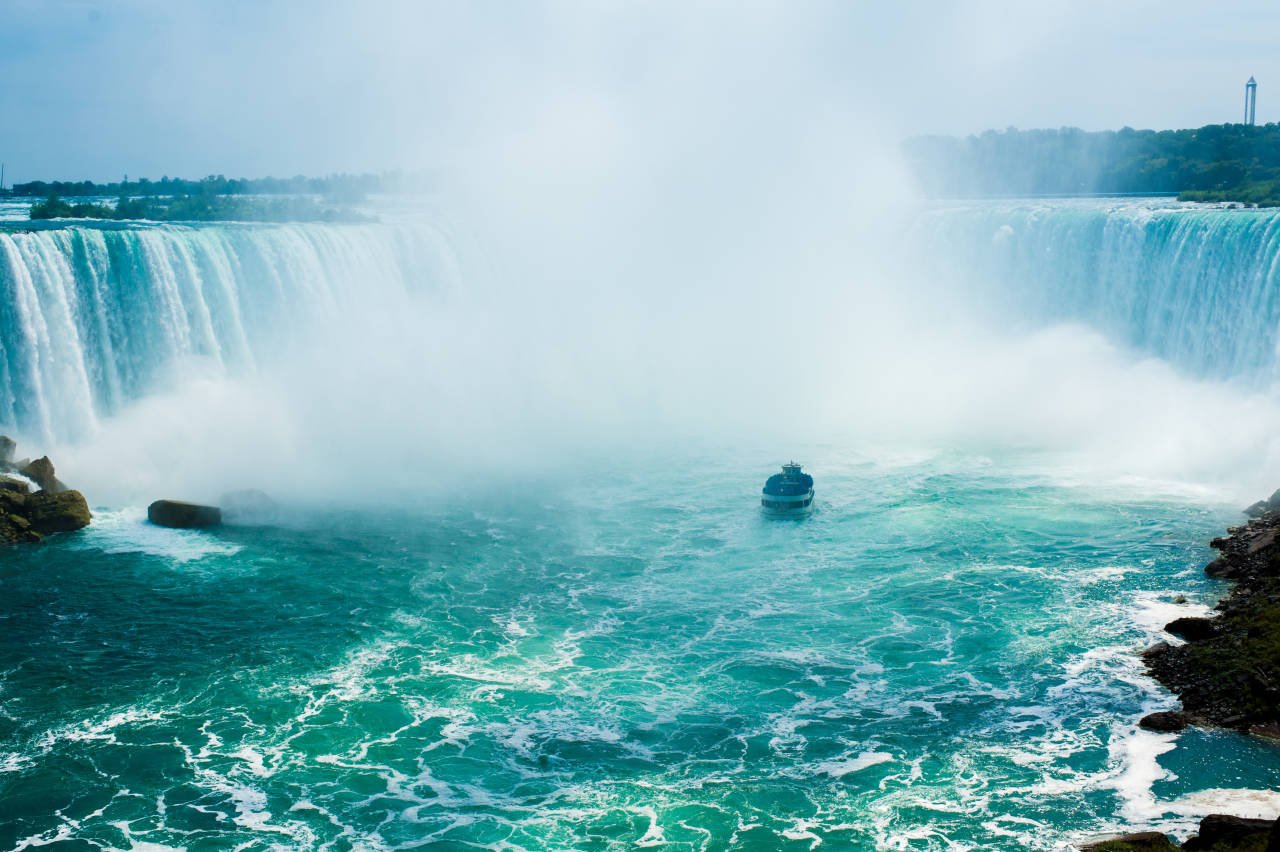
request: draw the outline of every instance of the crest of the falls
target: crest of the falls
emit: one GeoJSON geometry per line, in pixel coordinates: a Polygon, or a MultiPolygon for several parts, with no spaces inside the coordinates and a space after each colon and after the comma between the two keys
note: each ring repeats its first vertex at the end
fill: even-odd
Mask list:
{"type": "Polygon", "coordinates": [[[1076,322],[1096,329],[1121,346],[1166,360],[1182,372],[1198,377],[1265,383],[1276,377],[1280,324],[1280,295],[1275,287],[1280,270],[1280,212],[1274,210],[1228,209],[1148,199],[991,201],[944,204],[925,212],[915,223],[911,239],[930,268],[931,278],[962,287],[967,298],[998,306],[1016,323],[1076,322]]]}
{"type": "Polygon", "coordinates": [[[64,227],[0,233],[0,427],[45,440],[74,439],[91,431],[97,421],[156,388],[176,364],[199,358],[220,373],[233,375],[254,369],[257,361],[285,343],[317,315],[339,316],[357,302],[392,298],[438,286],[447,246],[438,232],[426,226],[372,224],[360,225],[64,227]]]}
{"type": "Polygon", "coordinates": [[[896,246],[863,247],[823,266],[797,254],[795,279],[806,287],[780,304],[771,274],[715,277],[640,252],[636,270],[564,235],[547,257],[511,248],[499,233],[463,268],[456,259],[455,230],[420,212],[376,224],[11,226],[0,232],[0,429],[45,446],[84,445],[122,422],[121,414],[203,378],[269,377],[248,401],[204,403],[208,410],[271,418],[261,399],[284,411],[277,448],[328,457],[298,432],[322,429],[338,443],[395,447],[396,465],[421,454],[420,432],[442,448],[514,446],[513,432],[541,450],[557,435],[575,447],[588,437],[615,435],[622,442],[702,423],[721,434],[757,408],[763,389],[785,385],[817,412],[815,435],[854,426],[879,434],[924,433],[927,441],[987,431],[993,445],[1148,446],[1153,423],[1174,413],[1214,408],[1226,392],[1258,431],[1206,443],[1203,423],[1185,424],[1168,457],[1201,458],[1195,470],[1225,470],[1236,463],[1184,445],[1236,444],[1248,450],[1273,431],[1256,395],[1275,378],[1280,319],[1275,285],[1280,258],[1280,212],[1216,208],[1151,199],[994,201],[939,204],[913,215],[896,246]],[[1080,439],[1081,421],[1106,420],[1131,441],[1080,439]],[[903,399],[901,391],[942,374],[926,399],[903,399]],[[1158,378],[1131,368],[1134,358],[1156,358],[1158,378]],[[1092,337],[1052,332],[1063,324],[1088,328],[1092,337]],[[766,356],[754,344],[761,333],[774,341],[766,356]],[[494,262],[501,268],[495,280],[476,280],[494,262]],[[1098,351],[1100,340],[1121,350],[1115,357],[1098,351]],[[914,268],[893,268],[890,254],[914,268]]]}

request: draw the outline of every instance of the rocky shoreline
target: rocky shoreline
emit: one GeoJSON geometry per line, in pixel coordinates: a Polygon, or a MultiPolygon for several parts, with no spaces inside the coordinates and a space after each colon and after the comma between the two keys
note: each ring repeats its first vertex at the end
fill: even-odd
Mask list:
{"type": "MultiPolygon", "coordinates": [[[[1220,555],[1204,569],[1209,576],[1233,581],[1232,591],[1217,604],[1214,618],[1182,617],[1167,624],[1165,630],[1185,641],[1182,645],[1160,642],[1142,652],[1142,659],[1151,675],[1181,699],[1182,710],[1152,713],[1138,723],[1149,731],[1176,732],[1190,725],[1225,728],[1280,741],[1280,490],[1272,497],[1247,508],[1250,520],[1209,543],[1220,555]]],[[[1280,820],[1251,820],[1212,814],[1202,821],[1199,833],[1179,847],[1158,831],[1132,834],[1083,847],[1094,852],[1119,852],[1123,850],[1218,850],[1222,852],[1280,852],[1280,820]]]]}
{"type": "Polygon", "coordinates": [[[1229,529],[1226,537],[1214,539],[1210,545],[1221,554],[1204,569],[1210,576],[1234,581],[1233,590],[1214,607],[1219,614],[1211,618],[1179,618],[1165,626],[1167,631],[1185,640],[1185,644],[1159,643],[1142,653],[1149,672],[1182,700],[1182,712],[1143,719],[1144,727],[1175,730],[1188,724],[1222,727],[1280,740],[1280,490],[1271,498],[1248,508],[1251,518],[1246,524],[1229,529]]]}
{"type": "Polygon", "coordinates": [[[38,542],[48,535],[83,528],[91,522],[91,514],[84,496],[78,491],[66,487],[56,476],[53,464],[47,456],[32,460],[14,461],[16,443],[6,436],[0,436],[0,545],[38,542]]]}

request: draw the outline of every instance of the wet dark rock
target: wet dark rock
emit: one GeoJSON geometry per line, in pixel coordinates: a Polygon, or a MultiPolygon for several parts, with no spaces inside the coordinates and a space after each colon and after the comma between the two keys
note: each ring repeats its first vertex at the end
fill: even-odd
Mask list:
{"type": "Polygon", "coordinates": [[[0,514],[12,513],[23,514],[25,511],[26,500],[28,495],[24,492],[13,490],[6,490],[0,489],[0,514]]]}
{"type": "Polygon", "coordinates": [[[257,489],[245,489],[224,494],[219,500],[223,521],[230,524],[253,525],[275,523],[279,515],[279,506],[269,495],[257,489]]]}
{"type": "Polygon", "coordinates": [[[1212,634],[1214,627],[1214,619],[1198,617],[1181,617],[1165,625],[1164,630],[1173,635],[1188,641],[1193,641],[1207,638],[1212,634]]]}
{"type": "Polygon", "coordinates": [[[1180,731],[1188,727],[1189,721],[1185,715],[1179,712],[1169,711],[1159,711],[1144,716],[1138,723],[1141,728],[1152,731],[1164,733],[1171,733],[1180,731]]]}
{"type": "Polygon", "coordinates": [[[1212,541],[1220,556],[1205,569],[1209,575],[1235,581],[1230,593],[1215,606],[1219,613],[1214,619],[1180,618],[1165,627],[1168,631],[1185,639],[1187,644],[1175,647],[1163,642],[1143,652],[1143,659],[1152,675],[1181,699],[1184,714],[1191,723],[1262,732],[1280,730],[1280,493],[1265,501],[1266,510],[1246,524],[1230,528],[1228,536],[1212,541]]]}
{"type": "Polygon", "coordinates": [[[30,493],[30,487],[27,481],[13,477],[0,475],[0,492],[10,492],[24,495],[30,493]]]}
{"type": "Polygon", "coordinates": [[[1180,848],[1171,841],[1167,835],[1157,832],[1139,832],[1092,843],[1087,844],[1081,847],[1082,852],[1174,852],[1180,848]]]}
{"type": "Polygon", "coordinates": [[[1280,852],[1280,820],[1246,819],[1228,815],[1214,814],[1205,817],[1201,822],[1198,833],[1179,846],[1160,832],[1141,832],[1081,845],[1082,852],[1170,852],[1181,849],[1190,852],[1280,852]]]}
{"type": "Polygon", "coordinates": [[[41,535],[78,530],[90,524],[91,514],[84,496],[77,490],[66,490],[56,493],[38,492],[27,497],[25,518],[30,522],[30,528],[41,535]]]}
{"type": "Polygon", "coordinates": [[[26,464],[18,470],[19,473],[35,482],[41,490],[53,493],[66,489],[56,477],[53,464],[47,455],[26,464]]]}
{"type": "Polygon", "coordinates": [[[24,516],[16,514],[6,514],[0,511],[0,544],[33,543],[41,540],[41,536],[31,528],[31,524],[24,516]]]}
{"type": "Polygon", "coordinates": [[[176,528],[200,528],[216,526],[222,523],[222,514],[218,507],[173,500],[157,500],[148,507],[148,520],[155,525],[176,528]]]}
{"type": "Polygon", "coordinates": [[[1263,850],[1276,820],[1247,819],[1229,815],[1211,814],[1201,821],[1198,833],[1186,841],[1182,848],[1191,852],[1208,852],[1208,850],[1263,850]]]}
{"type": "Polygon", "coordinates": [[[32,461],[28,459],[12,462],[16,447],[11,439],[0,435],[0,472],[18,473],[22,478],[0,474],[0,544],[40,541],[46,535],[80,529],[91,523],[91,514],[84,496],[79,491],[69,490],[56,478],[52,461],[47,456],[32,461]],[[35,482],[40,489],[32,494],[29,480],[35,482]]]}

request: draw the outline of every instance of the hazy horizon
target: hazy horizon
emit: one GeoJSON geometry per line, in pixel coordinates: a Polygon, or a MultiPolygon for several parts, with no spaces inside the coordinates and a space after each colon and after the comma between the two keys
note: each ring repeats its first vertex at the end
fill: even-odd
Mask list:
{"type": "Polygon", "coordinates": [[[286,176],[450,168],[517,146],[544,144],[547,128],[590,151],[661,128],[686,149],[672,155],[697,157],[710,131],[753,134],[753,145],[800,122],[852,118],[881,145],[919,134],[965,135],[1004,127],[1179,128],[1239,120],[1245,79],[1259,79],[1258,123],[1280,117],[1271,82],[1280,83],[1280,62],[1263,34],[1280,22],[1280,9],[1259,2],[1232,4],[1232,13],[1190,4],[1076,2],[1026,5],[986,2],[941,11],[922,2],[888,7],[826,3],[680,6],[676,4],[410,4],[188,3],[10,0],[0,9],[0,109],[7,118],[0,140],[7,183],[61,179],[113,181],[123,176],[286,176]]]}

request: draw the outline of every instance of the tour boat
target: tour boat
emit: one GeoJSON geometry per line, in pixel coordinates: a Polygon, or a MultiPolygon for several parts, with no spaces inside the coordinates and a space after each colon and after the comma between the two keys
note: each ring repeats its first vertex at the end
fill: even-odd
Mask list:
{"type": "Polygon", "coordinates": [[[770,476],[764,484],[761,503],[764,511],[769,514],[784,515],[799,515],[811,511],[815,494],[812,477],[802,471],[801,465],[793,461],[782,466],[782,473],[770,476]]]}

